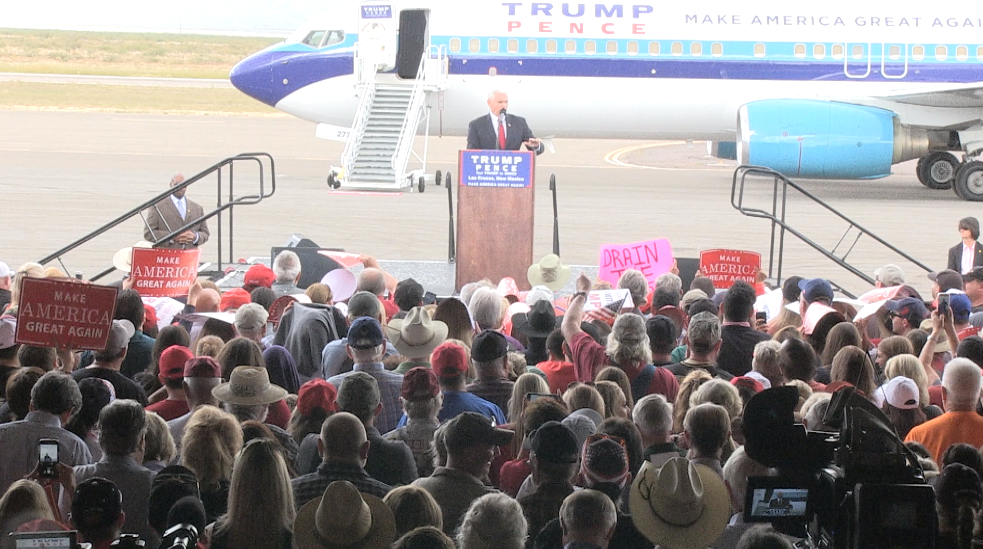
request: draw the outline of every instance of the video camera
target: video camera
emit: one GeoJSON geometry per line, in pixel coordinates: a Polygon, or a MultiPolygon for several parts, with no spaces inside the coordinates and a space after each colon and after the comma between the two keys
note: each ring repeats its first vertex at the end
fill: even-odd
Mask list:
{"type": "Polygon", "coordinates": [[[799,392],[792,387],[778,387],[761,392],[749,401],[744,412],[745,449],[749,457],[764,465],[778,470],[778,476],[749,478],[745,502],[745,522],[770,522],[781,532],[804,539],[808,546],[824,549],[910,548],[931,549],[937,544],[938,528],[934,489],[926,483],[916,457],[902,442],[887,417],[851,386],[838,390],[831,400],[823,423],[840,430],[836,433],[808,431],[793,419],[799,392]]]}

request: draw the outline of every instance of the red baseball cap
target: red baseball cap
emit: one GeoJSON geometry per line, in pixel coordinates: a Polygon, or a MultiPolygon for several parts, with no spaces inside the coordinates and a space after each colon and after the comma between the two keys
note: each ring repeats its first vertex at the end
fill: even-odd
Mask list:
{"type": "Polygon", "coordinates": [[[315,378],[301,386],[298,392],[298,396],[296,407],[301,414],[306,416],[311,414],[315,408],[320,408],[326,412],[333,412],[337,411],[336,399],[337,395],[337,389],[330,383],[323,379],[315,378]]]}
{"type": "Polygon", "coordinates": [[[249,292],[258,287],[265,287],[270,288],[276,279],[275,273],[267,266],[261,264],[257,264],[250,267],[245,273],[244,278],[243,289],[249,292]]]}
{"type": "Polygon", "coordinates": [[[185,364],[194,357],[190,350],[186,347],[179,345],[173,345],[164,350],[159,359],[159,377],[163,380],[168,380],[181,379],[185,376],[185,364]]]}
{"type": "Polygon", "coordinates": [[[737,387],[745,387],[752,390],[756,394],[764,390],[764,385],[756,379],[746,376],[738,376],[731,379],[731,384],[737,387]]]}
{"type": "Polygon", "coordinates": [[[424,401],[435,397],[440,391],[438,382],[436,376],[432,370],[424,367],[414,367],[405,374],[402,382],[401,391],[401,396],[406,400],[412,402],[424,401]]]}
{"type": "Polygon", "coordinates": [[[144,304],[145,314],[145,324],[150,323],[148,324],[156,326],[158,324],[158,320],[156,316],[156,311],[154,307],[148,304],[144,304]]]}
{"type": "Polygon", "coordinates": [[[241,288],[236,288],[221,294],[220,310],[224,312],[233,309],[237,309],[242,306],[251,302],[251,297],[249,292],[241,288]]]}
{"type": "Polygon", "coordinates": [[[435,374],[440,377],[455,377],[463,373],[467,372],[468,368],[466,354],[463,348],[457,344],[450,342],[445,342],[436,348],[432,353],[430,358],[432,367],[435,374]]]}
{"type": "Polygon", "coordinates": [[[214,359],[208,356],[193,357],[185,362],[184,367],[184,378],[222,378],[222,372],[220,364],[214,359]]]}

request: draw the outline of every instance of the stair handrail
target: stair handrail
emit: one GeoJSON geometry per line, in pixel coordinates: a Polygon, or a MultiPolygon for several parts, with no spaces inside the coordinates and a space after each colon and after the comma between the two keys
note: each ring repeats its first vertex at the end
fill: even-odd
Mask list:
{"type": "MultiPolygon", "coordinates": [[[[217,193],[219,205],[214,209],[174,230],[152,243],[154,247],[171,239],[201,222],[219,216],[219,224],[217,228],[218,254],[218,264],[220,269],[222,264],[221,213],[230,210],[230,264],[232,255],[233,221],[231,214],[232,208],[237,205],[253,205],[273,196],[276,188],[275,177],[275,161],[269,153],[249,152],[226,158],[159,194],[56,251],[40,259],[37,263],[44,265],[57,259],[65,271],[70,272],[61,260],[64,255],[76,249],[136,216],[140,214],[146,227],[148,222],[142,216],[143,212],[176,192],[186,189],[198,181],[214,173],[218,173],[217,193]],[[234,164],[240,161],[255,162],[259,168],[259,193],[233,198],[234,164]],[[221,169],[229,166],[229,201],[222,205],[222,188],[221,169]],[[266,180],[263,169],[263,159],[268,159],[270,168],[269,193],[266,189],[266,180]]],[[[114,271],[116,267],[111,267],[87,279],[94,281],[114,271]]]]}
{"type": "Polygon", "coordinates": [[[781,284],[785,232],[790,233],[825,256],[832,261],[869,284],[874,284],[876,280],[844,260],[852,250],[853,246],[840,258],[790,225],[786,219],[787,209],[788,189],[791,188],[849,224],[847,231],[855,227],[859,232],[854,244],[865,234],[898,255],[927,272],[931,273],[932,269],[903,251],[854,221],[784,175],[767,167],[748,165],[740,165],[735,170],[732,184],[731,205],[745,216],[767,219],[772,222],[772,230],[769,257],[769,277],[774,278],[781,284]],[[774,178],[771,212],[758,208],[744,206],[744,194],[748,175],[764,176],[774,178]],[[779,228],[778,256],[777,275],[773,276],[774,263],[776,250],[775,233],[779,228]]]}
{"type": "MultiPolygon", "coordinates": [[[[436,46],[429,46],[421,59],[413,85],[410,98],[397,141],[394,154],[391,160],[391,165],[398,178],[404,173],[416,134],[417,128],[421,119],[423,105],[426,95],[424,88],[426,81],[426,68],[431,56],[431,50],[436,46]]],[[[441,50],[438,48],[438,57],[441,50]]]]}
{"type": "Polygon", "coordinates": [[[356,85],[360,97],[353,121],[351,130],[342,155],[342,165],[345,172],[345,177],[349,176],[361,145],[367,123],[370,116],[376,90],[375,82],[369,82],[356,85]]]}

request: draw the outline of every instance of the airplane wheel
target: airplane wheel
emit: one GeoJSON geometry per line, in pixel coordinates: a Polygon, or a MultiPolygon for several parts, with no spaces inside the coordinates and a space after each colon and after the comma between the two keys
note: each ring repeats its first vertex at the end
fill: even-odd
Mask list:
{"type": "Polygon", "coordinates": [[[983,162],[979,161],[971,161],[962,164],[957,172],[953,188],[956,194],[964,200],[973,201],[983,201],[983,162]]]}
{"type": "Polygon", "coordinates": [[[437,170],[435,174],[435,182],[437,186],[441,186],[442,182],[442,174],[441,170],[437,170]]]}
{"type": "Polygon", "coordinates": [[[419,192],[422,193],[425,191],[425,180],[424,176],[421,175],[418,180],[418,187],[417,187],[419,192]]]}
{"type": "Polygon", "coordinates": [[[935,152],[919,160],[917,167],[917,173],[919,181],[928,188],[944,190],[951,188],[956,177],[960,164],[959,160],[952,154],[947,152],[935,152]]]}
{"type": "Polygon", "coordinates": [[[333,173],[327,176],[327,180],[326,181],[329,188],[335,188],[335,178],[333,173]]]}

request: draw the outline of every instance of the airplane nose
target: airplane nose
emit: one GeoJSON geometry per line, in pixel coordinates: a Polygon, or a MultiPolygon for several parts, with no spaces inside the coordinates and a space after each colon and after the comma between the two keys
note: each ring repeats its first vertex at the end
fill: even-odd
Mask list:
{"type": "Polygon", "coordinates": [[[275,61],[267,53],[259,53],[244,59],[234,66],[230,74],[230,81],[238,89],[247,95],[264,103],[274,107],[281,97],[277,96],[275,87],[272,80],[273,76],[273,65],[275,61]]]}

